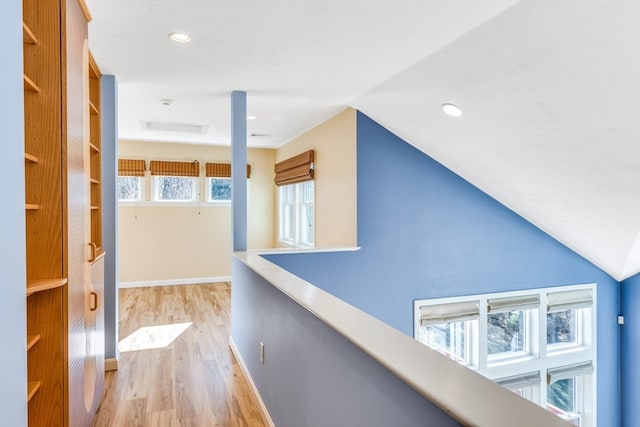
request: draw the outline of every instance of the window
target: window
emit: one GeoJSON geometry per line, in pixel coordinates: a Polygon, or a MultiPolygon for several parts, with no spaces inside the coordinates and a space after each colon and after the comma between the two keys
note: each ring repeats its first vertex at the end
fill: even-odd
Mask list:
{"type": "Polygon", "coordinates": [[[117,187],[118,201],[141,201],[143,198],[143,181],[144,183],[143,177],[139,176],[118,176],[117,181],[117,187]]]}
{"type": "Polygon", "coordinates": [[[431,348],[495,381],[517,394],[543,407],[577,426],[586,427],[595,426],[595,324],[595,285],[579,285],[553,288],[416,301],[414,305],[415,328],[414,337],[431,348]]]}
{"type": "Polygon", "coordinates": [[[153,201],[186,202],[198,201],[198,180],[200,168],[198,162],[151,161],[151,174],[153,177],[153,201]]]}
{"type": "Polygon", "coordinates": [[[179,201],[188,202],[197,201],[198,196],[197,185],[197,178],[191,177],[169,176],[154,176],[154,201],[179,201]]]}
{"type": "MultiPolygon", "coordinates": [[[[207,188],[206,195],[206,200],[209,202],[231,202],[232,196],[231,163],[206,163],[205,168],[206,184],[207,188]]],[[[247,201],[249,198],[249,179],[251,175],[251,165],[247,164],[246,168],[247,186],[247,201]]]]}
{"type": "Polygon", "coordinates": [[[144,189],[143,185],[146,167],[146,163],[144,160],[128,159],[118,159],[118,172],[117,185],[118,201],[139,201],[143,200],[144,189]]]}
{"type": "Polygon", "coordinates": [[[315,161],[315,150],[310,150],[275,164],[275,183],[279,189],[278,198],[279,214],[279,227],[278,238],[280,242],[286,245],[302,247],[313,247],[315,243],[315,187],[314,183],[315,161]]]}
{"type": "Polygon", "coordinates": [[[279,186],[279,240],[283,243],[293,246],[310,247],[314,246],[314,239],[315,235],[314,228],[314,202],[315,198],[314,191],[314,181],[308,181],[299,183],[279,186]]]}

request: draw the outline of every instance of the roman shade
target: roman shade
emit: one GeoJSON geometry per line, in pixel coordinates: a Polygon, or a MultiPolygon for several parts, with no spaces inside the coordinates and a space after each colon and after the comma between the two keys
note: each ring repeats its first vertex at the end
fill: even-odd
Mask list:
{"type": "MultiPolygon", "coordinates": [[[[231,178],[231,163],[205,163],[205,176],[215,178],[231,178]]],[[[246,178],[249,179],[251,175],[251,165],[247,164],[246,168],[247,172],[246,178]]]]}
{"type": "Polygon", "coordinates": [[[525,295],[523,296],[519,296],[500,298],[495,298],[487,300],[487,309],[488,313],[505,312],[516,310],[523,310],[539,308],[540,300],[539,295],[525,295]]]}
{"type": "Polygon", "coordinates": [[[592,289],[579,289],[577,290],[547,293],[547,312],[556,312],[565,310],[592,307],[593,302],[592,293],[592,289]]]}
{"type": "Polygon", "coordinates": [[[144,176],[146,168],[146,164],[145,160],[125,159],[118,159],[118,176],[144,176]]]}
{"type": "Polygon", "coordinates": [[[479,301],[464,301],[466,302],[440,304],[434,305],[425,305],[420,307],[420,326],[428,326],[445,323],[472,320],[479,318],[479,301]]]}
{"type": "Polygon", "coordinates": [[[534,371],[536,372],[531,372],[499,379],[495,380],[496,383],[501,385],[506,388],[513,390],[540,384],[541,376],[539,371],[534,371]]]}
{"type": "Polygon", "coordinates": [[[152,176],[170,176],[193,177],[199,177],[199,161],[188,162],[168,161],[151,161],[150,168],[152,176]]]}
{"type": "Polygon", "coordinates": [[[278,186],[302,182],[309,181],[314,179],[315,159],[315,150],[310,150],[280,162],[275,165],[275,184],[278,186]]]}
{"type": "Polygon", "coordinates": [[[593,363],[591,361],[583,363],[574,365],[551,369],[547,370],[547,384],[550,385],[557,381],[585,375],[589,375],[593,373],[594,369],[593,363]]]}

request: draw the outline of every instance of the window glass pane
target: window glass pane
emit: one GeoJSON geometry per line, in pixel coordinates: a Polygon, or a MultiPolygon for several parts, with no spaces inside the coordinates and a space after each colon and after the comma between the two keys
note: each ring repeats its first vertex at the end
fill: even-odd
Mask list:
{"type": "Polygon", "coordinates": [[[209,178],[209,200],[214,201],[231,201],[231,178],[209,178]]]}
{"type": "Polygon", "coordinates": [[[563,311],[555,312],[547,314],[547,344],[568,343],[577,343],[577,309],[569,309],[563,311]]]}
{"type": "Polygon", "coordinates": [[[195,200],[196,196],[196,179],[192,177],[159,176],[158,176],[157,175],[155,182],[155,186],[156,200],[167,201],[188,201],[195,200]]]}
{"type": "Polygon", "coordinates": [[[118,200],[125,201],[140,200],[142,199],[141,190],[141,177],[133,176],[118,176],[117,180],[117,184],[118,200]]]}
{"type": "Polygon", "coordinates": [[[469,325],[471,321],[462,321],[428,326],[420,328],[420,333],[419,340],[423,343],[445,355],[450,358],[463,364],[470,364],[469,351],[469,325]]]}
{"type": "Polygon", "coordinates": [[[508,311],[510,312],[494,313],[488,314],[487,319],[487,350],[489,355],[494,355],[509,352],[523,352],[527,350],[525,336],[525,311],[521,310],[508,311]]]}
{"type": "Polygon", "coordinates": [[[547,409],[552,412],[562,416],[563,415],[573,414],[576,410],[575,399],[575,378],[570,378],[557,381],[547,387],[547,409]]]}

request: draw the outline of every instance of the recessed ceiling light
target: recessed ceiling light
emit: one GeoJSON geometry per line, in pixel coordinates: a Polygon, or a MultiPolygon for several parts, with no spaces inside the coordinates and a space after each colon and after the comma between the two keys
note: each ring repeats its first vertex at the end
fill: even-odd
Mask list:
{"type": "Polygon", "coordinates": [[[169,34],[169,37],[174,41],[181,43],[187,43],[191,41],[191,37],[189,35],[180,33],[179,33],[174,32],[169,34]]]}
{"type": "Polygon", "coordinates": [[[460,107],[454,104],[448,103],[444,103],[441,107],[444,112],[448,115],[452,117],[459,117],[462,115],[462,111],[460,107]]]}
{"type": "Polygon", "coordinates": [[[258,117],[252,115],[248,115],[247,118],[247,120],[254,120],[258,117]]]}

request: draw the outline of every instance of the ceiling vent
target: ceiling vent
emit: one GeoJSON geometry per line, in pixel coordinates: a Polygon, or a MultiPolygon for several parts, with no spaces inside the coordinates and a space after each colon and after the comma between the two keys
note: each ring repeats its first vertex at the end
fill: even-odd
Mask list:
{"type": "Polygon", "coordinates": [[[265,137],[269,136],[267,134],[259,133],[252,133],[248,136],[253,137],[265,137]]]}
{"type": "Polygon", "coordinates": [[[194,134],[206,134],[209,125],[196,124],[178,123],[165,122],[149,121],[141,122],[143,129],[148,131],[165,132],[183,133],[194,134]]]}

